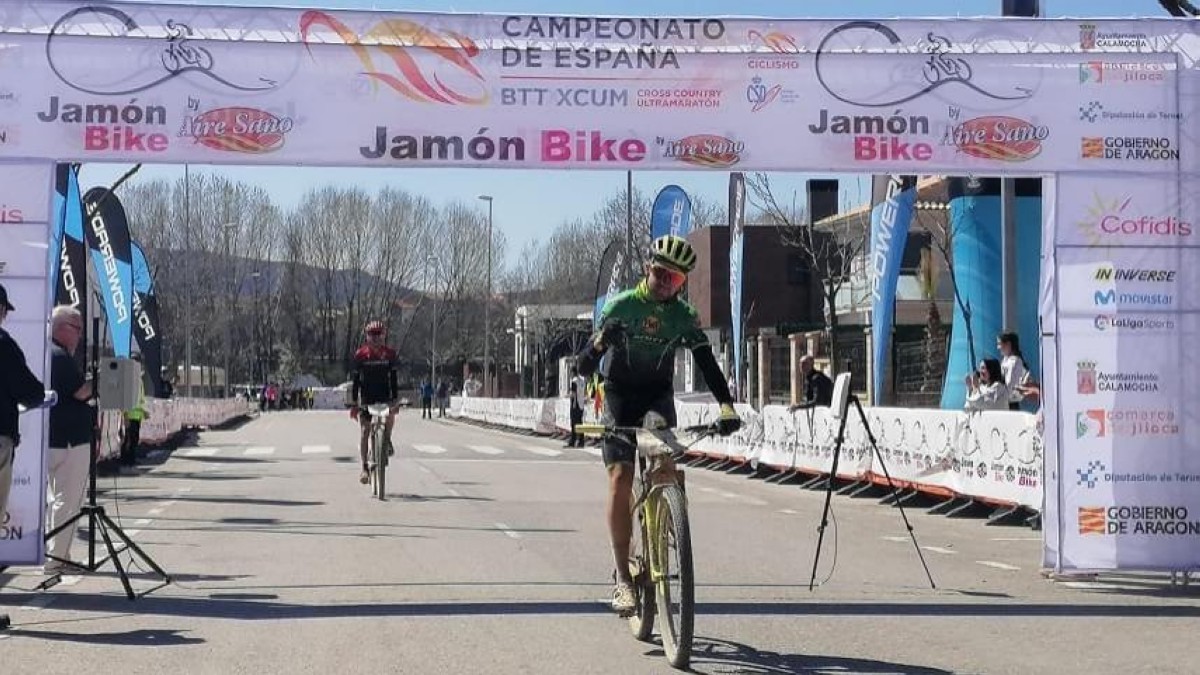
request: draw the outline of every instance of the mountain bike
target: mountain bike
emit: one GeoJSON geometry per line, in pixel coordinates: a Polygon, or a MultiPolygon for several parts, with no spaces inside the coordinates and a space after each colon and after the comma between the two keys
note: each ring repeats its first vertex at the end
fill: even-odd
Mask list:
{"type": "Polygon", "coordinates": [[[638,475],[634,483],[633,516],[635,520],[635,534],[631,541],[629,565],[636,598],[636,611],[629,619],[631,631],[639,641],[648,641],[654,628],[656,616],[666,658],[673,667],[685,669],[690,661],[694,626],[694,589],[693,558],[683,472],[674,466],[672,454],[686,450],[688,446],[680,442],[678,435],[695,435],[697,440],[717,433],[716,425],[705,425],[676,430],[665,429],[665,420],[654,413],[649,413],[642,427],[622,427],[598,424],[575,425],[581,434],[615,439],[624,443],[636,443],[638,454],[638,475]]]}
{"type": "Polygon", "coordinates": [[[389,459],[388,454],[386,431],[386,421],[391,407],[386,403],[374,403],[364,407],[371,417],[370,424],[368,456],[372,495],[382,501],[386,499],[386,470],[389,459]]]}

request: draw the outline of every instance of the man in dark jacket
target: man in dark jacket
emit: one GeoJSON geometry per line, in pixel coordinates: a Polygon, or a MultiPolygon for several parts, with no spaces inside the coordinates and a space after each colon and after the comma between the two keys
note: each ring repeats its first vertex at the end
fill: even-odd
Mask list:
{"type": "Polygon", "coordinates": [[[800,362],[801,373],[805,383],[805,404],[814,404],[827,407],[832,405],[833,382],[827,375],[814,367],[814,358],[810,355],[805,355],[800,362]]]}
{"type": "MultiPolygon", "coordinates": [[[[29,408],[40,405],[44,398],[44,386],[29,369],[23,352],[14,339],[0,327],[0,523],[4,520],[12,478],[15,448],[19,443],[19,404],[29,408]]],[[[6,289],[0,284],[0,325],[4,321],[8,313],[16,310],[9,301],[6,289]]],[[[0,630],[7,629],[10,623],[8,615],[0,613],[0,630]]]]}

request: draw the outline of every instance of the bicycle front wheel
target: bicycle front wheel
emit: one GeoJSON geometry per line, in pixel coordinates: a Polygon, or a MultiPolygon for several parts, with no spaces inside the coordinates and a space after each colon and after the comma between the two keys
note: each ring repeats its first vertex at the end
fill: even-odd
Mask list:
{"type": "Polygon", "coordinates": [[[694,588],[693,563],[689,524],[685,495],[678,485],[668,485],[662,489],[657,502],[658,515],[655,519],[658,529],[654,545],[658,547],[656,590],[660,630],[665,654],[672,667],[686,669],[691,657],[694,622],[694,588]]]}
{"type": "Polygon", "coordinates": [[[373,450],[375,465],[375,471],[376,495],[379,500],[385,500],[386,494],[386,465],[387,461],[383,427],[379,426],[375,432],[373,442],[373,450]]]}

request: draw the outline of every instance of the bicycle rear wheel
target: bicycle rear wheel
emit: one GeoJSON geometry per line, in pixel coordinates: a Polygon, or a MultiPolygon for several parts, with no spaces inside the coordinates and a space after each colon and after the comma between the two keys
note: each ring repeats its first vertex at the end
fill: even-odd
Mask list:
{"type": "MultiPolygon", "coordinates": [[[[636,597],[636,613],[629,618],[630,629],[637,640],[645,642],[649,641],[654,627],[656,611],[655,586],[651,577],[647,545],[651,541],[643,513],[643,509],[639,506],[634,515],[636,528],[631,543],[629,564],[636,597]]],[[[638,499],[639,488],[635,482],[634,501],[638,499]]]]}
{"type": "Polygon", "coordinates": [[[686,669],[690,661],[693,638],[694,616],[694,588],[693,565],[689,523],[685,496],[678,485],[668,485],[662,489],[656,504],[657,510],[656,524],[659,530],[652,540],[657,547],[658,571],[662,574],[656,581],[656,590],[660,629],[665,654],[672,667],[686,669]]]}

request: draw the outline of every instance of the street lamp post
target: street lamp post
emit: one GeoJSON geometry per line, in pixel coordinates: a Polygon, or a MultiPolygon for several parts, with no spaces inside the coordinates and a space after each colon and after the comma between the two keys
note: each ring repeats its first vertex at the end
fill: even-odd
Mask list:
{"type": "MultiPolygon", "coordinates": [[[[193,292],[194,284],[192,285],[190,260],[191,256],[190,243],[191,233],[190,212],[190,176],[189,165],[185,163],[184,172],[185,186],[184,197],[184,208],[185,252],[183,260],[183,267],[184,289],[183,297],[187,297],[193,292]]],[[[192,397],[192,352],[191,307],[189,302],[184,309],[185,351],[185,397],[192,397]]]]}
{"type": "MultiPolygon", "coordinates": [[[[259,334],[259,282],[261,275],[260,271],[256,271],[251,274],[254,281],[254,295],[253,328],[254,351],[255,367],[255,371],[262,371],[261,342],[259,334]]],[[[264,386],[266,382],[266,377],[265,372],[262,372],[264,386]]]]}
{"type": "MultiPolygon", "coordinates": [[[[230,353],[232,348],[231,331],[233,316],[233,307],[226,313],[225,330],[224,361],[224,393],[227,398],[230,394],[230,353]]],[[[229,222],[222,225],[225,253],[225,264],[229,266],[231,254],[229,240],[230,230],[237,227],[237,222],[229,222]]],[[[234,296],[232,305],[236,306],[237,294],[237,288],[233,289],[234,296]]],[[[236,286],[236,274],[234,274],[234,283],[236,286]]],[[[236,271],[236,267],[230,267],[236,271]]]]}
{"type": "Polygon", "coordinates": [[[480,195],[479,199],[487,202],[488,206],[487,247],[487,285],[485,299],[485,316],[483,366],[484,386],[484,396],[489,397],[493,395],[493,390],[490,377],[489,367],[490,306],[492,291],[492,237],[493,215],[493,198],[489,195],[480,195]]]}
{"type": "Polygon", "coordinates": [[[431,333],[430,352],[431,356],[430,369],[430,382],[431,386],[437,378],[437,372],[436,341],[437,317],[437,259],[434,255],[427,257],[428,268],[431,272],[430,276],[432,282],[433,312],[431,320],[431,333]]]}

